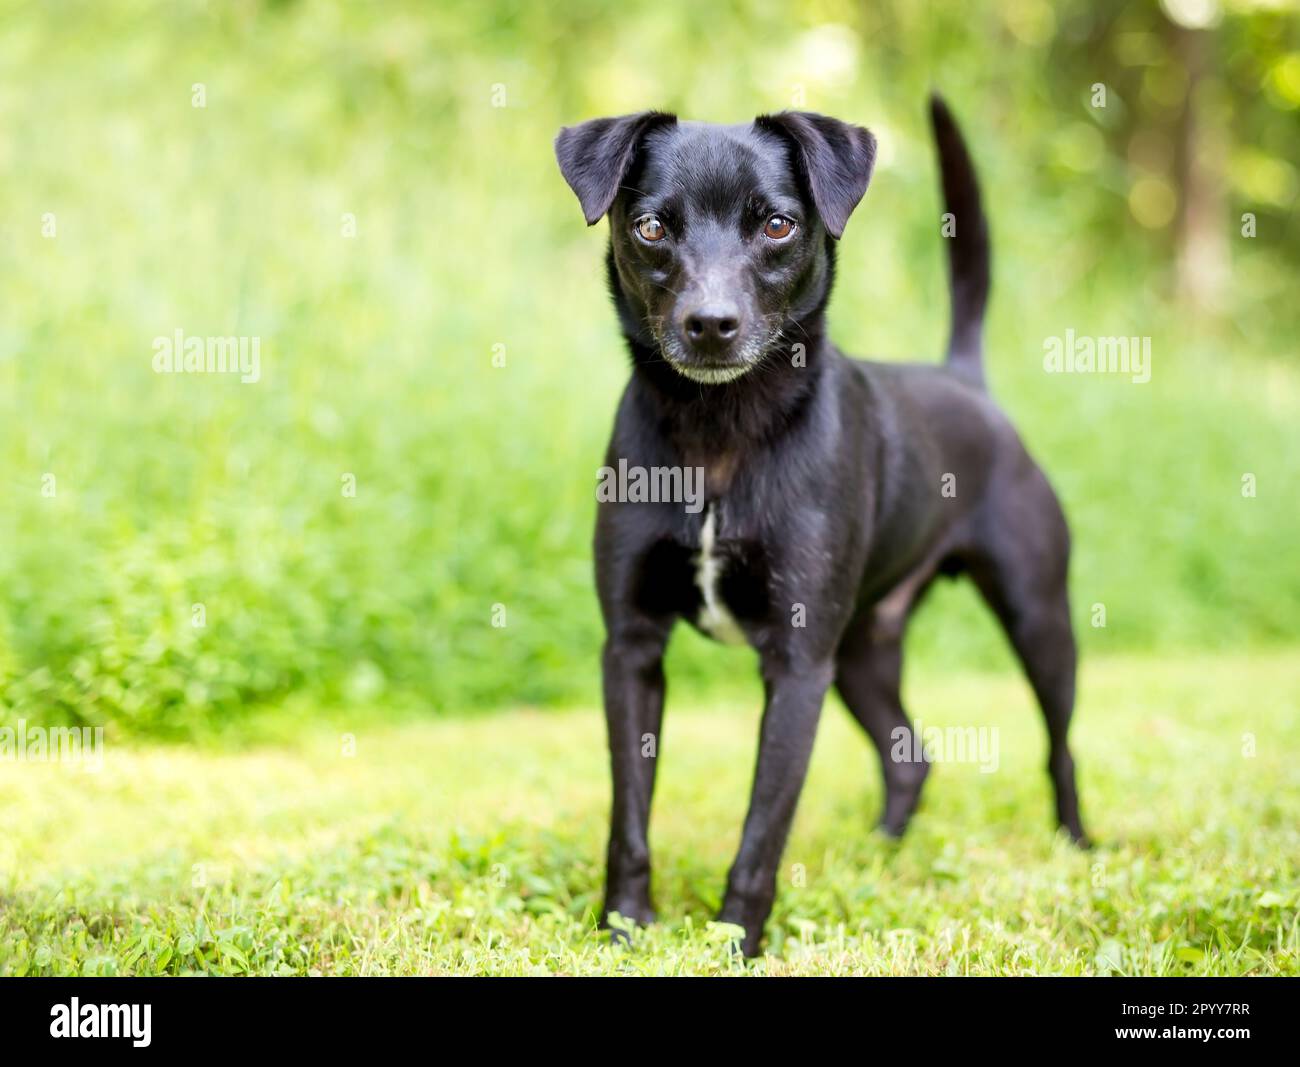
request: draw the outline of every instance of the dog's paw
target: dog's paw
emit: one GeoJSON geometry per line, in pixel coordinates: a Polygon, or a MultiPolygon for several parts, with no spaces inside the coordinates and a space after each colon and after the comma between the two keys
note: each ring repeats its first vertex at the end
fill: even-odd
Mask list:
{"type": "Polygon", "coordinates": [[[736,961],[740,961],[745,957],[757,953],[744,951],[747,937],[745,926],[737,922],[718,919],[705,924],[705,936],[707,941],[722,947],[727,956],[736,961]]]}
{"type": "Polygon", "coordinates": [[[627,903],[622,906],[610,906],[605,909],[599,924],[600,929],[609,931],[611,944],[631,947],[636,928],[650,925],[656,921],[657,917],[653,909],[647,903],[637,904],[627,903]]]}
{"type": "Polygon", "coordinates": [[[710,940],[725,942],[731,955],[735,958],[753,959],[762,955],[761,945],[765,923],[763,919],[752,917],[737,917],[735,913],[724,910],[715,921],[708,925],[710,940]]]}
{"type": "Polygon", "coordinates": [[[887,836],[896,840],[902,838],[912,816],[918,808],[922,790],[930,770],[929,761],[896,766],[891,780],[887,782],[885,808],[878,824],[879,829],[887,836]]]}

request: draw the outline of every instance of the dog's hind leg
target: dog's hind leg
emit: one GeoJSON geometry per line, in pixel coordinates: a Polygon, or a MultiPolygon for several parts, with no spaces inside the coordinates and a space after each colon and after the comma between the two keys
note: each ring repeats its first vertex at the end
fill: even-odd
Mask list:
{"type": "Polygon", "coordinates": [[[863,609],[848,626],[837,652],[835,685],[847,707],[874,743],[880,757],[885,795],[880,827],[894,838],[902,835],[917,805],[930,766],[923,756],[915,758],[921,746],[914,744],[912,728],[901,703],[902,641],[907,613],[915,599],[910,593],[898,603],[893,594],[879,604],[863,609]]]}
{"type": "Polygon", "coordinates": [[[1058,820],[1077,844],[1086,848],[1089,843],[1080,818],[1074,763],[1067,739],[1075,698],[1077,654],[1070,613],[1067,585],[1069,534],[1058,503],[1042,474],[1033,468],[1012,487],[1015,505],[1002,513],[1012,520],[1000,525],[990,543],[967,561],[969,573],[1001,622],[1025,670],[1046,720],[1049,743],[1048,770],[1054,787],[1058,820]]]}

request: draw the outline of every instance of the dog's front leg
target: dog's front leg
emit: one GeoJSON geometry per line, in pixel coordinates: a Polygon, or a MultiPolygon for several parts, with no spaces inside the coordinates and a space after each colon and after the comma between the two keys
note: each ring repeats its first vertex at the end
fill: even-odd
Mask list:
{"type": "Polygon", "coordinates": [[[741,949],[748,956],[758,955],[764,925],[773,906],[778,868],[806,773],[822,705],[834,673],[833,659],[794,659],[764,655],[763,668],[766,696],[753,789],[739,851],[729,874],[728,885],[719,919],[745,928],[741,949]]]}
{"type": "Polygon", "coordinates": [[[647,832],[657,759],[664,695],[662,659],[669,628],[647,622],[609,632],[602,658],[603,685],[613,783],[613,802],[607,864],[607,881],[602,926],[612,911],[643,924],[655,921],[650,898],[650,857],[647,832]]]}

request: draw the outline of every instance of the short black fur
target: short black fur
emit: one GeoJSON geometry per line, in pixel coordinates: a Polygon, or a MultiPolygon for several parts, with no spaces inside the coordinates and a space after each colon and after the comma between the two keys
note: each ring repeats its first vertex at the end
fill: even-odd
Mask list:
{"type": "Polygon", "coordinates": [[[601,662],[614,785],[605,908],[642,923],[653,920],[647,829],[663,711],[665,646],[677,620],[716,630],[703,589],[701,553],[712,536],[713,594],[759,656],[766,698],[751,804],[719,917],[744,927],[743,951],[756,954],[775,893],[777,869],[803,781],[824,696],[833,685],[878,749],[885,785],[884,830],[901,835],[916,806],[930,765],[892,759],[896,730],[910,728],[900,700],[901,644],[908,616],[937,575],[969,574],[1004,626],[1044,710],[1058,820],[1076,841],[1085,843],[1066,735],[1074,701],[1075,650],[1066,587],[1070,536],[1056,498],[1011,425],[982,388],[980,329],[989,287],[989,242],[973,168],[955,123],[937,96],[931,103],[945,198],[956,231],[948,239],[954,324],[947,362],[941,366],[870,363],[847,359],[826,338],[825,313],[834,278],[836,244],[871,178],[876,142],[866,130],[822,116],[788,112],[739,126],[710,126],[651,112],[568,127],[557,137],[557,158],[590,223],[609,215],[608,281],[633,364],[606,456],[608,465],[704,469],[704,508],[696,512],[677,503],[601,502],[595,540],[597,586],[607,634],[601,662]]]}

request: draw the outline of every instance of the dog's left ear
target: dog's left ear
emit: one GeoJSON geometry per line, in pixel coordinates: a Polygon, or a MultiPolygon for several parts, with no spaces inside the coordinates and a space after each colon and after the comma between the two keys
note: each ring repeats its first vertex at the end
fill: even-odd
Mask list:
{"type": "Polygon", "coordinates": [[[676,123],[676,115],[654,111],[591,120],[576,126],[562,128],[555,141],[555,151],[562,174],[579,199],[587,224],[594,225],[610,209],[635,157],[636,152],[646,134],[653,128],[676,123]]]}
{"type": "Polygon", "coordinates": [[[850,215],[865,193],[873,171],[876,149],[875,137],[866,129],[818,114],[806,112],[785,111],[776,114],[759,116],[754,125],[785,137],[794,147],[796,165],[828,232],[836,239],[840,238],[850,215]]]}

